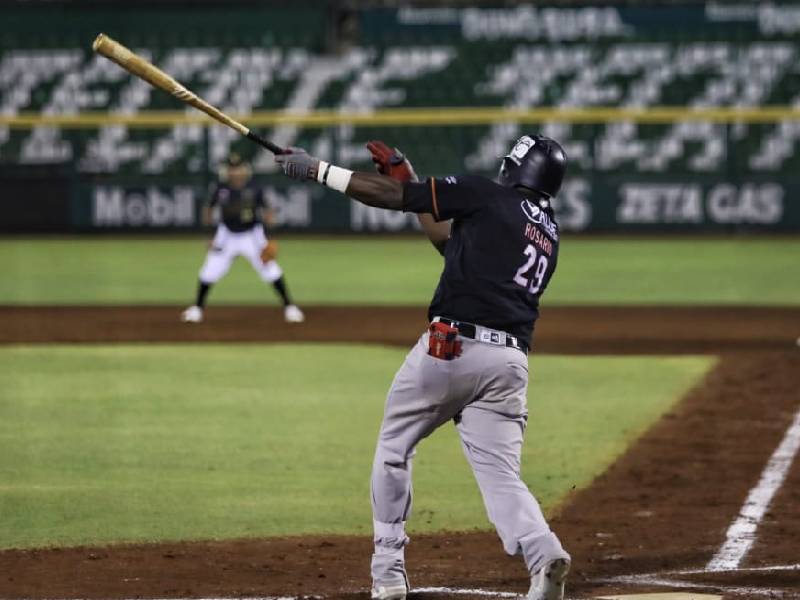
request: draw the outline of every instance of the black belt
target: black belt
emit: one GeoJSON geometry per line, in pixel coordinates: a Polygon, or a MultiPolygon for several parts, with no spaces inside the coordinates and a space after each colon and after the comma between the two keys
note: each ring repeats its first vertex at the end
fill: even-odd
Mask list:
{"type": "MultiPolygon", "coordinates": [[[[529,349],[528,345],[517,337],[505,332],[494,330],[487,327],[479,326],[490,335],[497,334],[498,338],[496,342],[489,339],[485,340],[479,339],[478,341],[496,345],[501,345],[499,339],[501,334],[505,334],[505,346],[517,349],[527,354],[529,349]]],[[[437,316],[432,320],[437,321],[456,328],[460,336],[471,339],[477,339],[477,334],[478,326],[472,323],[458,321],[443,317],[437,316]]]]}

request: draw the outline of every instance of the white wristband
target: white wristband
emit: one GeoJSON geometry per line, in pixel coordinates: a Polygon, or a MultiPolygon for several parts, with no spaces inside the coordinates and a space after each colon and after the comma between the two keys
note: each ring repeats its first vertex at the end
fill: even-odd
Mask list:
{"type": "Polygon", "coordinates": [[[320,161],[318,166],[317,179],[318,182],[342,193],[345,193],[353,173],[353,171],[332,165],[332,164],[324,161],[320,161]]]}

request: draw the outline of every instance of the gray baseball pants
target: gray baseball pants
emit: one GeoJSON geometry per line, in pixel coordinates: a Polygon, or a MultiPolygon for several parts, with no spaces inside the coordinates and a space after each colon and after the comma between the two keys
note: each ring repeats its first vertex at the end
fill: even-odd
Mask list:
{"type": "Polygon", "coordinates": [[[395,377],[388,394],[373,465],[371,483],[375,552],[372,559],[372,576],[375,583],[392,585],[406,579],[404,563],[404,547],[409,541],[404,528],[412,503],[411,464],[418,443],[447,421],[455,419],[465,455],[472,468],[483,498],[489,519],[495,527],[507,553],[511,555],[521,553],[531,574],[535,573],[551,560],[570,557],[546,522],[538,503],[520,477],[521,452],[527,417],[528,360],[525,354],[517,349],[462,338],[463,352],[458,358],[448,361],[428,356],[428,334],[425,333],[408,355],[395,377]]]}

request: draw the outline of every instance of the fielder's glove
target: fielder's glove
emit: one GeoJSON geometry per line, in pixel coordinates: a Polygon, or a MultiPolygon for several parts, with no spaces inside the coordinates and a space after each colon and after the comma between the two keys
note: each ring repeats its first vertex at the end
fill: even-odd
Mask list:
{"type": "Polygon", "coordinates": [[[372,155],[372,159],[376,166],[378,172],[393,178],[403,183],[410,181],[418,182],[418,178],[411,164],[405,156],[396,148],[391,148],[382,141],[369,141],[366,146],[372,155]]]}
{"type": "Polygon", "coordinates": [[[291,178],[300,180],[305,179],[316,179],[320,160],[315,157],[310,156],[304,148],[292,147],[284,151],[284,154],[279,154],[275,156],[275,160],[282,168],[285,174],[291,178]]]}
{"type": "Polygon", "coordinates": [[[270,239],[261,251],[260,255],[261,261],[265,264],[277,258],[279,246],[277,241],[270,239]]]}

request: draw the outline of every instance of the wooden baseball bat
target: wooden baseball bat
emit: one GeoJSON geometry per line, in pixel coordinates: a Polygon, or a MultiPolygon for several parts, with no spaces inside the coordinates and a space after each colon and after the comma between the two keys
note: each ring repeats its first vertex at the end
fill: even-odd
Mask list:
{"type": "Polygon", "coordinates": [[[92,47],[95,52],[102,55],[155,87],[165,91],[186,103],[202,111],[219,122],[234,129],[247,138],[261,145],[275,154],[282,154],[284,150],[272,142],[261,137],[217,108],[207,102],[185,87],[168,74],[115,40],[102,33],[94,40],[92,47]]]}

